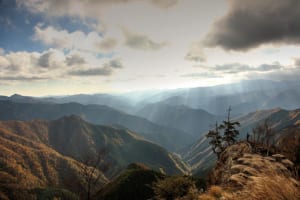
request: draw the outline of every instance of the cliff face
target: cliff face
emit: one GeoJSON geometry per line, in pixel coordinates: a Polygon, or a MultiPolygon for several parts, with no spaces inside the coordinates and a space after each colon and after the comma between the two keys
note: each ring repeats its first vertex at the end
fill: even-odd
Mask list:
{"type": "MultiPolygon", "coordinates": [[[[274,154],[270,156],[266,156],[259,154],[253,152],[251,145],[245,142],[241,142],[227,148],[220,156],[215,167],[210,175],[209,180],[211,184],[219,186],[220,194],[218,194],[226,199],[300,199],[300,186],[299,181],[297,181],[294,175],[294,164],[284,156],[280,154],[274,154]]],[[[203,196],[209,195],[210,191],[203,196]]],[[[217,189],[212,186],[213,191],[217,189]]]]}

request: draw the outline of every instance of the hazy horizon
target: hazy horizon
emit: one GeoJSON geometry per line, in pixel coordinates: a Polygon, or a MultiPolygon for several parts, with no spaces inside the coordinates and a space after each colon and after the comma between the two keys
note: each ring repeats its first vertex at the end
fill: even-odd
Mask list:
{"type": "MultiPolygon", "coordinates": [[[[242,80],[234,82],[214,85],[202,86],[189,87],[175,88],[163,88],[139,90],[133,90],[114,92],[107,92],[83,93],[85,92],[79,93],[69,93],[65,92],[60,94],[54,94],[36,95],[21,93],[16,93],[12,91],[6,94],[1,92],[0,96],[7,96],[9,97],[15,95],[34,97],[58,97],[82,95],[109,95],[124,96],[132,94],[152,94],[164,92],[171,92],[188,90],[195,89],[207,89],[205,88],[212,89],[218,87],[227,87],[225,88],[234,90],[234,86],[240,85],[239,86],[242,91],[243,89],[243,84],[246,83],[260,82],[261,83],[266,82],[273,83],[271,82],[277,83],[281,83],[285,85],[288,85],[288,83],[292,83],[296,84],[298,83],[297,81],[279,80],[281,81],[262,79],[256,79],[252,80],[242,80]]],[[[262,89],[264,85],[262,83],[262,89]]]]}

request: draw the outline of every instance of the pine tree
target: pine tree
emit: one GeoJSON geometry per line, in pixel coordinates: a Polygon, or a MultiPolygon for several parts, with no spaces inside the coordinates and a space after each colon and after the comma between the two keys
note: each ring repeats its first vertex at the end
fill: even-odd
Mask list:
{"type": "Polygon", "coordinates": [[[224,123],[220,125],[219,128],[224,130],[223,138],[223,142],[224,140],[226,146],[232,145],[232,144],[236,143],[237,139],[236,139],[239,134],[239,131],[237,130],[237,126],[240,126],[240,123],[237,121],[232,121],[230,117],[231,107],[229,107],[228,112],[227,120],[222,122],[224,123]]]}
{"type": "Polygon", "coordinates": [[[222,144],[222,136],[220,135],[218,123],[216,121],[215,130],[210,130],[206,136],[207,138],[211,138],[210,142],[209,142],[212,147],[213,152],[219,157],[219,154],[223,151],[222,144]]]}
{"type": "Polygon", "coordinates": [[[225,121],[220,125],[216,122],[215,128],[214,130],[210,130],[206,136],[206,137],[211,139],[209,143],[212,147],[213,152],[219,157],[221,152],[228,146],[232,145],[232,144],[236,143],[237,139],[236,139],[239,134],[239,132],[236,127],[241,125],[238,121],[232,121],[230,117],[231,107],[229,107],[228,112],[227,120],[225,121]],[[220,130],[224,130],[221,133],[220,130]]]}

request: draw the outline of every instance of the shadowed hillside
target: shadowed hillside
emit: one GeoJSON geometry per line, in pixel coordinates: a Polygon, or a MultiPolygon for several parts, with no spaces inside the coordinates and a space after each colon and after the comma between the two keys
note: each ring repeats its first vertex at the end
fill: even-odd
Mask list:
{"type": "Polygon", "coordinates": [[[200,134],[209,130],[214,123],[222,118],[220,116],[216,116],[209,113],[204,110],[200,109],[193,109],[183,105],[179,105],[175,106],[162,103],[157,103],[155,104],[150,104],[146,106],[137,113],[138,115],[150,120],[155,123],[168,127],[176,128],[176,129],[184,131],[195,137],[199,137],[200,134]]]}
{"type": "Polygon", "coordinates": [[[190,144],[193,140],[192,136],[184,132],[174,128],[170,128],[156,124],[140,117],[129,115],[106,106],[94,105],[83,105],[76,103],[57,104],[45,103],[19,103],[8,101],[0,101],[0,120],[29,120],[38,119],[53,120],[64,116],[73,114],[79,116],[85,120],[92,123],[104,125],[120,125],[136,132],[140,133],[143,137],[164,147],[171,151],[178,151],[185,146],[190,144]]]}
{"type": "MultiPolygon", "coordinates": [[[[14,199],[20,199],[15,191],[20,190],[21,194],[28,193],[36,188],[42,188],[55,187],[66,188],[74,192],[80,189],[82,167],[86,157],[91,158],[96,158],[98,149],[106,149],[109,153],[102,158],[109,164],[108,175],[112,175],[118,173],[130,163],[137,162],[143,163],[156,170],[160,170],[169,174],[179,174],[184,173],[187,169],[185,165],[178,158],[159,146],[143,139],[138,135],[127,130],[105,126],[97,126],[86,122],[79,117],[74,115],[51,121],[36,120],[27,122],[17,121],[10,121],[0,122],[0,155],[1,195],[14,199]]],[[[103,182],[107,179],[103,176],[103,182]]]]}
{"type": "Polygon", "coordinates": [[[28,139],[33,142],[44,144],[62,154],[73,158],[77,160],[82,160],[87,155],[91,155],[96,156],[96,152],[100,149],[107,148],[109,152],[109,156],[108,160],[113,163],[115,169],[125,167],[130,163],[138,161],[156,169],[162,168],[168,173],[179,173],[185,170],[184,164],[177,162],[177,158],[158,145],[148,142],[138,135],[128,130],[104,126],[99,126],[88,123],[81,119],[80,117],[72,115],[73,116],[64,117],[57,120],[51,121],[34,120],[29,122],[13,121],[1,122],[2,132],[12,134],[22,138],[28,139]]]}
{"type": "Polygon", "coordinates": [[[140,164],[130,164],[124,172],[113,181],[104,187],[99,193],[99,199],[108,200],[120,200],[118,199],[127,200],[146,200],[154,196],[154,192],[151,186],[158,180],[165,177],[163,174],[152,170],[145,166],[140,164]]]}

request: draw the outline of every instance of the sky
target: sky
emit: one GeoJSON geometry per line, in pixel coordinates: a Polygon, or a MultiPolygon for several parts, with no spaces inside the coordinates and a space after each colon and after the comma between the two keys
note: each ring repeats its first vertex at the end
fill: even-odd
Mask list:
{"type": "Polygon", "coordinates": [[[245,80],[262,79],[279,80],[298,80],[300,76],[300,0],[152,0],[0,0],[0,95],[11,95],[15,93],[34,96],[55,95],[65,95],[83,93],[116,93],[132,91],[181,88],[218,85],[245,80]]]}

